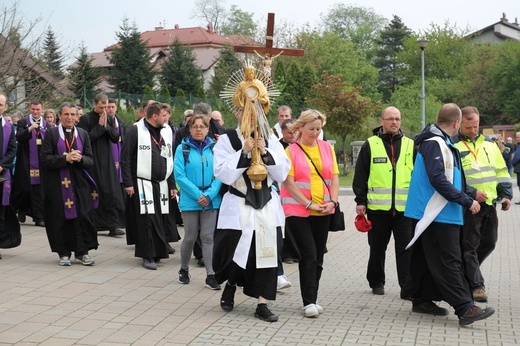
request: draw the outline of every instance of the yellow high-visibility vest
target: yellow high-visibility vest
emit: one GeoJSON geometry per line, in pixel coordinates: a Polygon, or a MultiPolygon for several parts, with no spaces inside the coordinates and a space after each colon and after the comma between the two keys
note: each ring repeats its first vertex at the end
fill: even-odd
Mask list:
{"type": "Polygon", "coordinates": [[[376,210],[389,211],[393,204],[396,210],[404,213],[413,167],[413,158],[414,144],[413,140],[403,136],[401,139],[401,144],[399,157],[395,165],[395,171],[390,158],[389,159],[383,141],[379,136],[373,136],[368,139],[371,154],[370,171],[368,182],[367,204],[367,208],[371,210],[376,210]],[[395,176],[395,187],[394,184],[394,174],[395,176]]]}
{"type": "Polygon", "coordinates": [[[479,135],[474,142],[462,138],[459,142],[455,143],[455,147],[461,152],[462,167],[465,174],[466,184],[476,189],[483,191],[487,196],[486,204],[492,205],[497,196],[497,184],[503,182],[510,182],[511,180],[507,167],[499,148],[497,144],[485,140],[485,136],[479,135]]]}

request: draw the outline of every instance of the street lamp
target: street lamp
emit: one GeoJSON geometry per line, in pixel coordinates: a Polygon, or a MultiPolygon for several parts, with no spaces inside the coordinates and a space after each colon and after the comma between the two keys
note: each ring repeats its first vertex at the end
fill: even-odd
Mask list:
{"type": "Polygon", "coordinates": [[[424,51],[428,44],[428,40],[425,38],[419,38],[418,37],[417,42],[418,45],[421,50],[421,74],[422,92],[420,97],[421,99],[421,121],[422,129],[420,130],[424,129],[425,125],[425,88],[424,67],[424,51]]]}

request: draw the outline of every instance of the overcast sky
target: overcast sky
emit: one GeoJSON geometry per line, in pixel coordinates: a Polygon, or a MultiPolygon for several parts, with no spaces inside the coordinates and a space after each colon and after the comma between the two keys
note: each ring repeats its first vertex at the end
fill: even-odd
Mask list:
{"type": "MultiPolygon", "coordinates": [[[[42,19],[39,31],[45,30],[46,25],[51,25],[61,46],[78,47],[83,41],[89,52],[100,52],[107,46],[116,43],[115,31],[118,31],[124,17],[137,24],[139,31],[154,30],[155,26],[164,25],[168,30],[178,23],[180,27],[207,26],[193,18],[195,0],[89,0],[85,1],[71,0],[18,0],[20,15],[32,21],[39,17],[42,19]]],[[[342,3],[352,5],[370,7],[378,14],[390,20],[394,14],[400,16],[405,24],[416,32],[426,29],[430,23],[442,24],[447,20],[461,28],[469,28],[473,31],[497,23],[504,12],[510,22],[514,22],[516,17],[520,18],[520,0],[431,0],[427,1],[415,0],[360,0],[342,3]]],[[[276,21],[283,19],[298,26],[308,23],[315,27],[319,22],[321,14],[328,12],[332,5],[342,1],[334,0],[220,0],[227,9],[234,4],[244,11],[253,13],[255,21],[267,17],[268,12],[275,12],[275,36],[276,34],[276,21]]],[[[3,6],[9,6],[15,0],[3,0],[3,6]]]]}

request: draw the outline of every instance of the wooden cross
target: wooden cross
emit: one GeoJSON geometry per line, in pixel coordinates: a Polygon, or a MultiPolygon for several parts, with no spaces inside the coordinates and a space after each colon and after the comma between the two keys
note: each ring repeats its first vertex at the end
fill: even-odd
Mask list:
{"type": "Polygon", "coordinates": [[[63,203],[70,209],[71,209],[73,204],[75,203],[69,199],[68,198],[66,202],[63,203]]]}
{"type": "Polygon", "coordinates": [[[65,177],[61,182],[62,185],[64,185],[66,186],[64,187],[68,189],[70,184],[71,184],[71,181],[67,179],[69,178],[65,177]]]}
{"type": "Polygon", "coordinates": [[[277,55],[296,56],[304,56],[304,50],[298,49],[273,48],[274,26],[274,21],[275,13],[268,13],[268,17],[266,35],[266,42],[265,47],[257,46],[234,46],[234,52],[249,53],[255,53],[255,51],[259,54],[264,55],[268,53],[272,57],[277,55]]]}

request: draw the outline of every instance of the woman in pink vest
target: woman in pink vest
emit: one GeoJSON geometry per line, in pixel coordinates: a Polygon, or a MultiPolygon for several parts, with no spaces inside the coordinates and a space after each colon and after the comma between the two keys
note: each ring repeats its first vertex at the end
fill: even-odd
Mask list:
{"type": "Polygon", "coordinates": [[[297,141],[287,148],[286,152],[291,161],[291,170],[281,189],[282,202],[287,224],[293,232],[296,243],[301,253],[301,258],[299,262],[300,286],[303,303],[303,313],[305,317],[316,317],[323,312],[323,308],[317,304],[319,282],[323,268],[323,260],[331,216],[337,205],[339,186],[338,174],[339,172],[333,147],[327,142],[317,138],[326,122],[326,117],[317,110],[304,110],[294,124],[290,124],[290,130],[297,130],[297,141]]]}

